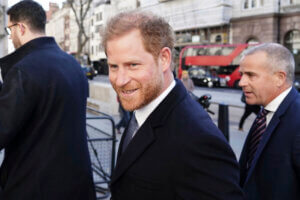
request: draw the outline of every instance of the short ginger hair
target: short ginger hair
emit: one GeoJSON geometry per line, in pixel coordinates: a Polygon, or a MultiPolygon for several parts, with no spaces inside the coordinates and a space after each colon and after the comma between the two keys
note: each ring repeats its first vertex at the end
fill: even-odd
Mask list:
{"type": "Polygon", "coordinates": [[[141,34],[145,50],[150,53],[151,53],[154,58],[157,59],[162,48],[167,47],[173,50],[174,44],[174,33],[170,25],[163,18],[147,12],[132,11],[130,12],[124,12],[120,13],[113,17],[108,21],[104,30],[102,34],[102,44],[106,53],[107,47],[107,42],[111,40],[122,36],[134,30],[139,30],[141,34]]]}

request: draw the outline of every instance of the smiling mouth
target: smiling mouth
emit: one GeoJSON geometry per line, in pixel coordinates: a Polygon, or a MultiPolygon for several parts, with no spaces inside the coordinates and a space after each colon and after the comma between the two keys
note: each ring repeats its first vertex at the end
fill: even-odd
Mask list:
{"type": "Polygon", "coordinates": [[[121,90],[122,95],[126,95],[124,96],[129,95],[130,95],[134,93],[134,92],[138,90],[139,89],[133,89],[131,90],[121,90]]]}

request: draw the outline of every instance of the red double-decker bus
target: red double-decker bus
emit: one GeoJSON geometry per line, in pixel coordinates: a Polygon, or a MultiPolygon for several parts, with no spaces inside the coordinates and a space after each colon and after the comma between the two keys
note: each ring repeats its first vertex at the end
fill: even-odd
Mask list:
{"type": "Polygon", "coordinates": [[[180,78],[183,70],[188,70],[191,78],[195,82],[199,81],[200,85],[206,83],[208,87],[215,86],[224,86],[224,81],[226,86],[238,88],[238,84],[241,77],[239,71],[239,64],[243,51],[249,47],[256,44],[230,44],[222,45],[218,44],[216,45],[209,45],[187,46],[182,49],[179,56],[178,77],[180,78]]]}

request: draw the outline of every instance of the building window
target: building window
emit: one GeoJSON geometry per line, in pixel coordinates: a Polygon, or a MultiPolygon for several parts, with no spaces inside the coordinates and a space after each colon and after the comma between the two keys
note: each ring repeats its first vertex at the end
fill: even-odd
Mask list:
{"type": "Polygon", "coordinates": [[[284,46],[288,48],[290,50],[294,57],[295,61],[295,70],[296,74],[300,74],[300,30],[291,30],[285,35],[284,40],[284,46]]]}
{"type": "Polygon", "coordinates": [[[102,13],[100,12],[101,13],[97,13],[96,16],[96,21],[101,21],[102,19],[102,13]]]}
{"type": "Polygon", "coordinates": [[[244,6],[243,7],[244,9],[248,9],[249,1],[247,0],[244,1],[244,6]]]}
{"type": "Polygon", "coordinates": [[[249,38],[246,42],[248,44],[258,44],[259,42],[259,40],[257,38],[253,37],[249,38]]]}
{"type": "Polygon", "coordinates": [[[260,7],[263,3],[262,1],[264,0],[244,0],[243,7],[243,9],[249,9],[256,8],[260,7]]]}
{"type": "Polygon", "coordinates": [[[221,35],[217,35],[215,38],[215,43],[221,43],[222,41],[222,36],[221,35]]]}
{"type": "Polygon", "coordinates": [[[95,29],[96,34],[97,33],[102,31],[103,27],[102,25],[97,25],[95,29]]]}

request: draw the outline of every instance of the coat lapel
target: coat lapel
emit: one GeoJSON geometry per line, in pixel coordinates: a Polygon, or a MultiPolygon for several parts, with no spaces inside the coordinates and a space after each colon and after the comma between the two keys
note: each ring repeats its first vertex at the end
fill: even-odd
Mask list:
{"type": "Polygon", "coordinates": [[[155,140],[154,134],[152,128],[149,123],[144,123],[139,129],[128,145],[126,149],[122,155],[120,148],[119,149],[118,155],[118,159],[116,167],[112,177],[111,184],[112,184],[130,167],[143,153],[155,140]]]}
{"type": "MultiPolygon", "coordinates": [[[[293,87],[292,89],[280,105],[278,109],[274,114],[267,128],[259,145],[255,156],[252,162],[251,167],[246,178],[245,183],[246,184],[249,179],[250,178],[261,155],[271,136],[274,132],[275,128],[279,125],[281,116],[285,113],[289,106],[296,97],[297,93],[297,92],[293,87]]],[[[243,166],[245,166],[246,155],[247,151],[246,150],[244,151],[243,149],[243,166]]],[[[247,145],[245,142],[245,144],[248,149],[248,141],[249,135],[247,138],[247,145]]]]}

